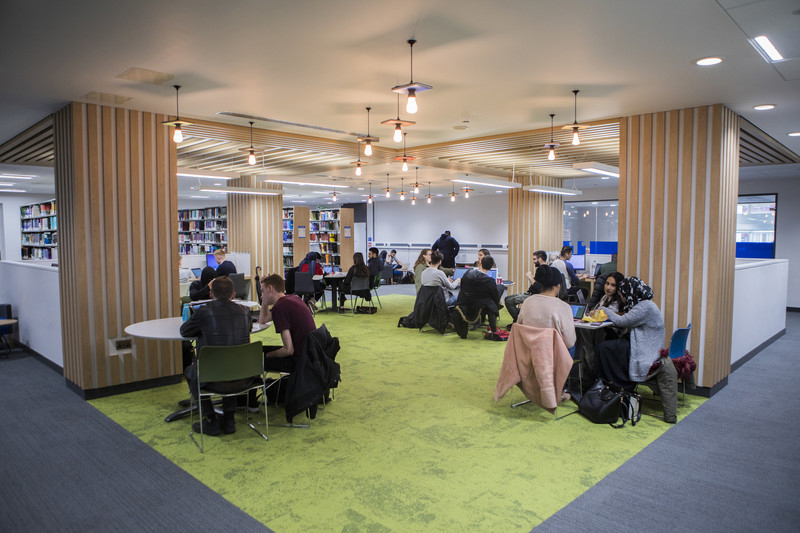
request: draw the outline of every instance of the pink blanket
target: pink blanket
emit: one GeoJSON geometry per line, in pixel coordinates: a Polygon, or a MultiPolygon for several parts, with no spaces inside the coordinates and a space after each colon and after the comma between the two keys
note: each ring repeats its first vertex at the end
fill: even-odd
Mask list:
{"type": "Polygon", "coordinates": [[[551,328],[539,328],[515,323],[505,349],[504,358],[495,390],[495,401],[499,401],[514,385],[518,386],[527,398],[549,412],[554,413],[562,394],[563,388],[573,363],[572,359],[558,331],[551,328]]]}

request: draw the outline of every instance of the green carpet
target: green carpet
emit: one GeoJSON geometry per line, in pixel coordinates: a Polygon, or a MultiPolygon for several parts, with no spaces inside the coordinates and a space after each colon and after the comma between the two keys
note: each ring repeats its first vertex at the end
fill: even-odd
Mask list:
{"type": "MultiPolygon", "coordinates": [[[[343,346],[337,358],[342,368],[342,380],[334,401],[312,421],[310,429],[270,427],[268,443],[239,421],[237,434],[206,439],[206,454],[201,454],[189,438],[189,419],[167,424],[162,420],[188,392],[183,384],[94,400],[91,404],[212,489],[275,531],[529,531],[622,464],[671,427],[654,417],[643,417],[638,426],[619,429],[591,423],[578,414],[559,420],[531,404],[512,410],[509,405],[524,398],[516,387],[497,405],[492,401],[505,343],[484,341],[480,332],[471,332],[468,339],[396,327],[398,319],[413,307],[412,296],[383,296],[383,309],[374,315],[317,314],[317,325],[325,323],[343,346]]],[[[687,405],[679,409],[679,420],[703,402],[700,398],[687,395],[687,405]]],[[[279,340],[271,329],[253,337],[269,344],[279,340]]],[[[282,410],[269,408],[272,422],[286,422],[282,410]]],[[[575,409],[569,402],[557,412],[561,415],[575,409]]],[[[504,310],[500,324],[510,322],[504,310]]]]}

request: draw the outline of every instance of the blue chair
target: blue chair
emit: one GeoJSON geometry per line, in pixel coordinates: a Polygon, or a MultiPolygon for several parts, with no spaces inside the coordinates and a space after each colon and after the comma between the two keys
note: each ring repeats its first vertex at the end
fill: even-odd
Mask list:
{"type": "MultiPolygon", "coordinates": [[[[686,328],[680,328],[675,330],[671,338],[669,348],[669,358],[674,359],[679,358],[685,354],[688,337],[691,330],[691,324],[688,324],[686,328]]],[[[682,392],[681,407],[685,402],[685,381],[681,380],[682,392]]]]}

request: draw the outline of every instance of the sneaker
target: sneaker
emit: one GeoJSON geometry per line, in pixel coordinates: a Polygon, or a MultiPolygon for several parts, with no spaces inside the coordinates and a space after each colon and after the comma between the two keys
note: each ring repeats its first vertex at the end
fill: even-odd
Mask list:
{"type": "Polygon", "coordinates": [[[201,426],[200,422],[197,422],[192,425],[193,432],[197,433],[202,433],[209,436],[218,436],[223,432],[218,421],[208,421],[208,420],[203,423],[202,432],[201,431],[201,426]]]}
{"type": "Polygon", "coordinates": [[[247,407],[247,411],[251,413],[259,413],[260,411],[260,405],[258,404],[254,404],[256,405],[248,405],[247,407]]]}
{"type": "Polygon", "coordinates": [[[315,313],[318,309],[318,308],[316,304],[316,300],[312,298],[308,301],[308,305],[315,313]]]}

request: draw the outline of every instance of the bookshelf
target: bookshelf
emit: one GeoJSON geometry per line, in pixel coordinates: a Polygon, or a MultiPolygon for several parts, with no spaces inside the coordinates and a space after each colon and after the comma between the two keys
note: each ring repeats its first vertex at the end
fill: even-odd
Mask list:
{"type": "Polygon", "coordinates": [[[21,260],[57,260],[57,227],[56,202],[54,198],[53,200],[21,206],[20,209],[21,245],[21,260]]]}
{"type": "Polygon", "coordinates": [[[310,251],[317,251],[322,255],[324,264],[337,266],[346,272],[353,263],[352,259],[354,248],[353,239],[354,223],[353,208],[340,208],[338,209],[319,209],[310,211],[309,230],[309,245],[310,251]]]}
{"type": "Polygon", "coordinates": [[[178,210],[178,236],[179,254],[184,255],[199,255],[211,253],[218,249],[227,250],[227,206],[178,210]]]}
{"type": "Polygon", "coordinates": [[[290,268],[298,265],[309,251],[309,224],[310,208],[301,206],[297,207],[283,207],[283,224],[282,233],[284,267],[290,268]]]}

